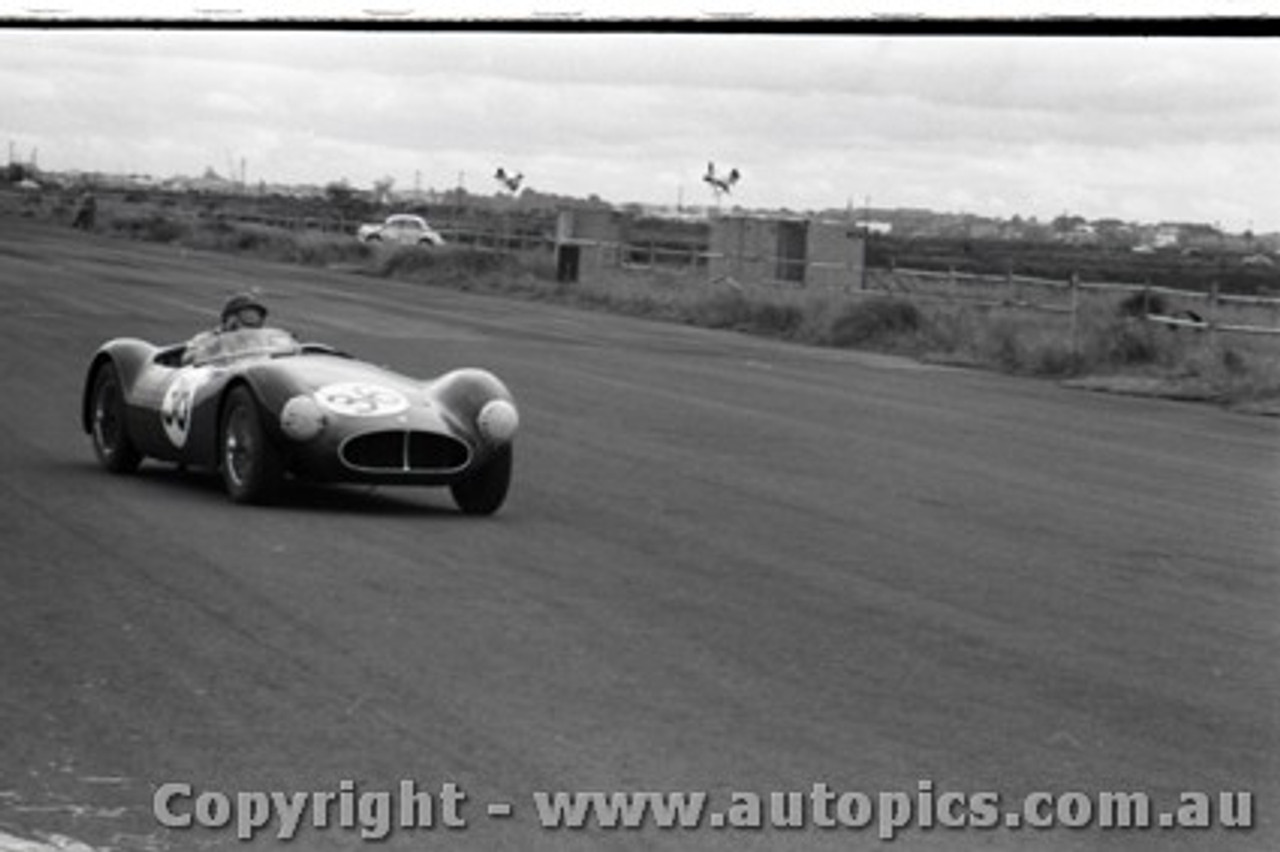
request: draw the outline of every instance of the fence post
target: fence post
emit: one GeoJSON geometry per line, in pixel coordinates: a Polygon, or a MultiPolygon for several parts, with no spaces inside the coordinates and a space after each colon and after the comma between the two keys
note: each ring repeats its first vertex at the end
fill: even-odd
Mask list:
{"type": "Polygon", "coordinates": [[[1078,272],[1073,271],[1069,279],[1070,299],[1070,320],[1071,350],[1073,359],[1078,360],[1080,356],[1079,325],[1079,277],[1078,272]]]}
{"type": "Polygon", "coordinates": [[[1210,282],[1210,290],[1207,304],[1206,331],[1210,355],[1216,355],[1217,347],[1217,334],[1219,299],[1219,284],[1216,279],[1210,282]]]}
{"type": "Polygon", "coordinates": [[[861,242],[859,278],[860,280],[860,289],[864,291],[868,289],[868,280],[869,252],[865,234],[861,242]]]}

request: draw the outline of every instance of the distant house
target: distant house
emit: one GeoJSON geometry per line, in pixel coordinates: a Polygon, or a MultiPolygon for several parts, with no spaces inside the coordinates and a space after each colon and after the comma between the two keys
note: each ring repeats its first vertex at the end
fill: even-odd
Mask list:
{"type": "Polygon", "coordinates": [[[887,235],[893,232],[893,222],[883,221],[869,220],[871,221],[858,221],[854,223],[855,229],[863,233],[871,235],[887,235]]]}
{"type": "Polygon", "coordinates": [[[180,191],[213,194],[230,194],[239,190],[239,184],[235,182],[222,177],[211,168],[207,168],[204,174],[197,178],[181,176],[171,178],[163,182],[164,188],[180,191]]]}
{"type": "Polygon", "coordinates": [[[1225,247],[1224,234],[1214,226],[1203,224],[1184,224],[1181,229],[1181,244],[1186,247],[1199,249],[1203,251],[1219,251],[1225,247]]]}
{"type": "Polygon", "coordinates": [[[1175,248],[1180,244],[1182,229],[1180,225],[1163,223],[1156,228],[1150,244],[1156,249],[1160,249],[1175,248]]]}
{"type": "Polygon", "coordinates": [[[1064,242],[1074,245],[1086,245],[1098,242],[1099,236],[1096,228],[1091,224],[1087,222],[1078,222],[1073,225],[1064,233],[1062,238],[1064,242]]]}

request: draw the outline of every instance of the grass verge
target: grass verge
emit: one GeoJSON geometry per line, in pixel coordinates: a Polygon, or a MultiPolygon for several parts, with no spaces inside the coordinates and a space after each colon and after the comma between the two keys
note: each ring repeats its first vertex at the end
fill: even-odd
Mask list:
{"type": "Polygon", "coordinates": [[[363,245],[348,235],[288,230],[264,225],[210,220],[183,220],[154,211],[133,214],[123,211],[101,219],[97,229],[132,238],[249,255],[273,261],[344,268],[363,274],[503,296],[544,301],[718,329],[732,330],[802,343],[908,355],[925,360],[989,368],[1016,374],[1055,378],[1083,388],[1215,401],[1269,409],[1273,400],[1280,409],[1280,339],[1213,336],[1195,329],[1174,329],[1143,321],[1130,298],[1093,293],[1083,301],[1074,321],[1067,314],[1049,314],[1008,306],[979,306],[946,299],[921,300],[872,291],[844,291],[708,280],[705,274],[616,268],[574,284],[557,281],[554,260],[545,253],[503,254],[453,245],[439,249],[363,245]]]}

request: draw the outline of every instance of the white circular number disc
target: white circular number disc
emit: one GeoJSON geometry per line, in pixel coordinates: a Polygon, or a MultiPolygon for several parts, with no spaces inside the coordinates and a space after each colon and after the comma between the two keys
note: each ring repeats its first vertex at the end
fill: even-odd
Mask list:
{"type": "Polygon", "coordinates": [[[184,446],[189,434],[194,401],[197,390],[208,381],[210,371],[202,367],[192,367],[181,370],[166,390],[161,407],[161,419],[165,433],[174,446],[180,448],[184,446]]]}
{"type": "Polygon", "coordinates": [[[353,417],[377,417],[397,414],[409,409],[409,401],[404,395],[394,389],[372,384],[355,382],[327,385],[316,392],[315,397],[322,406],[338,414],[353,417]]]}

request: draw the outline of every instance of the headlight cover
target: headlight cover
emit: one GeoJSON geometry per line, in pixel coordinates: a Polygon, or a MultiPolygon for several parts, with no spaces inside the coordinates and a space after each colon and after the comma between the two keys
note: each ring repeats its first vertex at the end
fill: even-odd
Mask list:
{"type": "Polygon", "coordinates": [[[280,420],[281,427],[286,436],[296,441],[303,442],[312,440],[322,432],[326,424],[326,417],[319,404],[309,395],[297,395],[288,400],[281,411],[280,420]]]}
{"type": "Polygon", "coordinates": [[[481,434],[487,441],[497,444],[507,443],[514,437],[519,425],[519,415],[514,405],[506,400],[492,400],[481,408],[477,416],[477,426],[481,434]]]}

